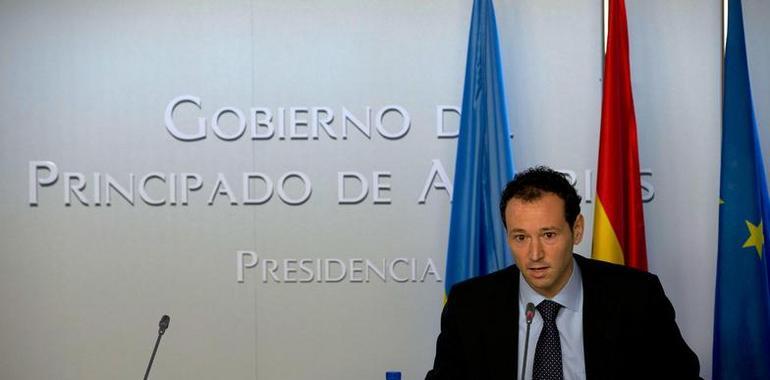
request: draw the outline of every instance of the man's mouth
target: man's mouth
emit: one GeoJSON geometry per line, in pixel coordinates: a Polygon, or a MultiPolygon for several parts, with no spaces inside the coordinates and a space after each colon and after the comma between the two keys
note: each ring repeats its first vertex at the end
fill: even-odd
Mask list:
{"type": "Polygon", "coordinates": [[[537,266],[535,267],[531,267],[528,269],[533,278],[542,278],[546,275],[547,271],[550,268],[547,266],[537,266]]]}

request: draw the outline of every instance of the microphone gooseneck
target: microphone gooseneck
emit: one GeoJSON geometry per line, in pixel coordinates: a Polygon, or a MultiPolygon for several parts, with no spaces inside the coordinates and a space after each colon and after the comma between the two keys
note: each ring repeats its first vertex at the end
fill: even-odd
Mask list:
{"type": "Polygon", "coordinates": [[[530,301],[526,306],[525,314],[526,322],[526,332],[524,349],[523,354],[521,375],[520,379],[525,380],[526,366],[528,350],[528,345],[530,333],[531,324],[535,314],[535,305],[530,301]]]}
{"type": "Polygon", "coordinates": [[[158,334],[152,354],[145,373],[144,380],[147,380],[160,342],[161,338],[170,324],[170,317],[164,314],[159,322],[159,327],[158,334]]]}

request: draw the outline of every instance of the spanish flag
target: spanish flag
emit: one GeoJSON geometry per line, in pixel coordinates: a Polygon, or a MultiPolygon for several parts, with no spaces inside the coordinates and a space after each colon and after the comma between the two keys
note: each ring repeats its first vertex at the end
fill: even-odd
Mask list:
{"type": "Polygon", "coordinates": [[[592,257],[598,259],[628,266],[647,271],[646,250],[635,115],[630,76],[629,52],[627,22],[624,0],[609,0],[609,19],[607,49],[605,55],[602,110],[593,239],[592,257]]]}

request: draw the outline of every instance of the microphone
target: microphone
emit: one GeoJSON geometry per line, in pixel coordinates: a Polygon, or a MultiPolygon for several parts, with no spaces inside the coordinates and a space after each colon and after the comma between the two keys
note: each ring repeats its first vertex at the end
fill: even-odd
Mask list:
{"type": "Polygon", "coordinates": [[[163,315],[159,323],[159,334],[162,335],[166,332],[164,331],[169,327],[170,321],[170,317],[167,315],[163,315]]]}
{"type": "Polygon", "coordinates": [[[155,345],[143,380],[147,380],[152,365],[160,342],[162,335],[164,334],[170,323],[170,317],[167,315],[163,315],[159,323],[158,337],[157,337],[155,345]]]}
{"type": "Polygon", "coordinates": [[[521,375],[520,379],[523,380],[525,379],[526,365],[528,349],[528,343],[530,334],[530,330],[531,324],[535,314],[535,305],[530,301],[526,306],[525,316],[526,320],[526,331],[525,344],[523,354],[521,375]]]}

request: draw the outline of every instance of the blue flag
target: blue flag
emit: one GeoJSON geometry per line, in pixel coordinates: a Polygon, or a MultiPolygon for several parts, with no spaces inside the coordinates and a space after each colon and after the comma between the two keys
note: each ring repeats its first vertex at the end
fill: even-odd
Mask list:
{"type": "Polygon", "coordinates": [[[757,126],[753,110],[740,0],[730,0],[728,7],[728,29],[724,71],[723,122],[717,278],[716,283],[713,359],[713,379],[770,379],[770,279],[768,275],[770,248],[765,243],[768,230],[770,207],[757,126]]]}
{"type": "Polygon", "coordinates": [[[512,258],[507,248],[505,231],[500,219],[498,206],[501,189],[512,179],[514,172],[498,38],[492,0],[474,0],[467,56],[465,79],[452,201],[449,239],[447,252],[446,293],[457,282],[506,267],[512,263],[512,258]]]}

